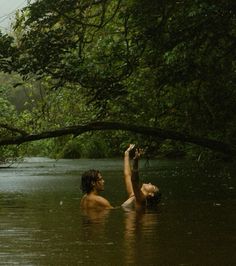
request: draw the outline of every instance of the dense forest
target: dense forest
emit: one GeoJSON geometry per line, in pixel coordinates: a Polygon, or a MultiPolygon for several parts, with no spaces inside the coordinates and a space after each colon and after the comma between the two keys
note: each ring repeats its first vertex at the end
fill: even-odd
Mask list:
{"type": "Polygon", "coordinates": [[[223,159],[236,158],[236,115],[235,111],[236,99],[236,2],[232,0],[215,1],[211,0],[192,0],[188,1],[156,0],[63,0],[54,1],[38,0],[28,2],[28,6],[17,13],[11,31],[7,33],[0,32],[0,161],[9,158],[28,155],[45,155],[59,158],[100,157],[118,156],[127,144],[133,142],[145,147],[147,156],[163,155],[175,157],[184,156],[196,159],[218,158],[223,159]]]}

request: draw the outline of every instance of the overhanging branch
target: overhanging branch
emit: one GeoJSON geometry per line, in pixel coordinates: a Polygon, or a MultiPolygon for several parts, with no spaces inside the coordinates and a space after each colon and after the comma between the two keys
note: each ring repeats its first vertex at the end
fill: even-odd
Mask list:
{"type": "Polygon", "coordinates": [[[19,133],[23,135],[27,135],[27,133],[26,132],[22,130],[8,125],[9,124],[4,124],[0,123],[0,127],[6,129],[11,132],[14,133],[19,133]]]}
{"type": "Polygon", "coordinates": [[[7,145],[19,145],[23,143],[33,141],[50,138],[58,137],[71,134],[77,136],[89,131],[114,130],[118,130],[129,131],[143,135],[147,135],[160,138],[164,140],[169,139],[196,144],[210,149],[234,156],[236,155],[236,150],[229,145],[225,143],[218,141],[189,135],[172,131],[156,128],[141,126],[127,124],[116,122],[94,122],[83,125],[80,125],[49,131],[44,132],[37,134],[22,135],[20,136],[2,139],[0,139],[0,146],[7,145]]]}

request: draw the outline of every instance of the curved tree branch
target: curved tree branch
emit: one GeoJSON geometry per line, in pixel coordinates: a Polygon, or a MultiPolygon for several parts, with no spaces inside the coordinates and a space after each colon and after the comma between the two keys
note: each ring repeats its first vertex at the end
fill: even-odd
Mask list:
{"type": "Polygon", "coordinates": [[[11,132],[14,133],[18,133],[22,135],[27,135],[27,133],[26,132],[22,130],[8,125],[9,124],[4,124],[0,123],[0,128],[2,128],[6,129],[11,132]]]}
{"type": "Polygon", "coordinates": [[[0,146],[7,145],[19,145],[23,143],[33,141],[50,138],[58,137],[71,134],[77,136],[89,131],[113,130],[117,130],[130,131],[136,133],[157,137],[163,139],[170,139],[185,142],[196,144],[204,147],[230,155],[234,157],[236,156],[236,149],[228,144],[215,140],[193,136],[181,133],[163,129],[157,128],[134,125],[126,124],[118,122],[94,122],[86,124],[74,126],[65,128],[48,131],[36,134],[32,134],[24,135],[2,139],[0,139],[0,146]]]}

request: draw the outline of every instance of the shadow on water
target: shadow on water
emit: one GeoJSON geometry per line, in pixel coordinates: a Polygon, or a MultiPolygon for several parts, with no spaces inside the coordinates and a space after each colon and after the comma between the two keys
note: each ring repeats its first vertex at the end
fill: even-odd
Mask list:
{"type": "Polygon", "coordinates": [[[141,165],[141,176],[143,180],[153,182],[160,187],[163,195],[161,203],[155,211],[139,212],[132,211],[126,212],[119,208],[110,211],[81,213],[79,206],[81,194],[79,189],[81,172],[90,168],[96,168],[101,170],[106,181],[104,195],[116,206],[120,205],[126,198],[122,176],[122,160],[61,160],[57,161],[43,158],[26,159],[26,161],[12,168],[0,169],[0,265],[234,265],[236,237],[235,230],[236,219],[235,208],[236,199],[235,190],[235,165],[216,165],[212,167],[204,168],[182,161],[150,161],[149,166],[141,165]]]}

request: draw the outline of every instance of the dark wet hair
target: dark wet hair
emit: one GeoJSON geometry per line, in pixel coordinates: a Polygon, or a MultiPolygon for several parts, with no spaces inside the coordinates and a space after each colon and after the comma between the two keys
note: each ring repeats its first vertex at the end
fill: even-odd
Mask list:
{"type": "Polygon", "coordinates": [[[93,182],[96,182],[99,178],[100,171],[92,169],[83,173],[81,179],[81,185],[80,187],[83,193],[90,193],[92,191],[93,187],[93,182]]]}
{"type": "Polygon", "coordinates": [[[152,208],[157,206],[157,205],[161,200],[161,193],[162,192],[158,191],[156,192],[155,192],[153,196],[148,196],[146,199],[146,203],[148,208],[152,208]]]}

